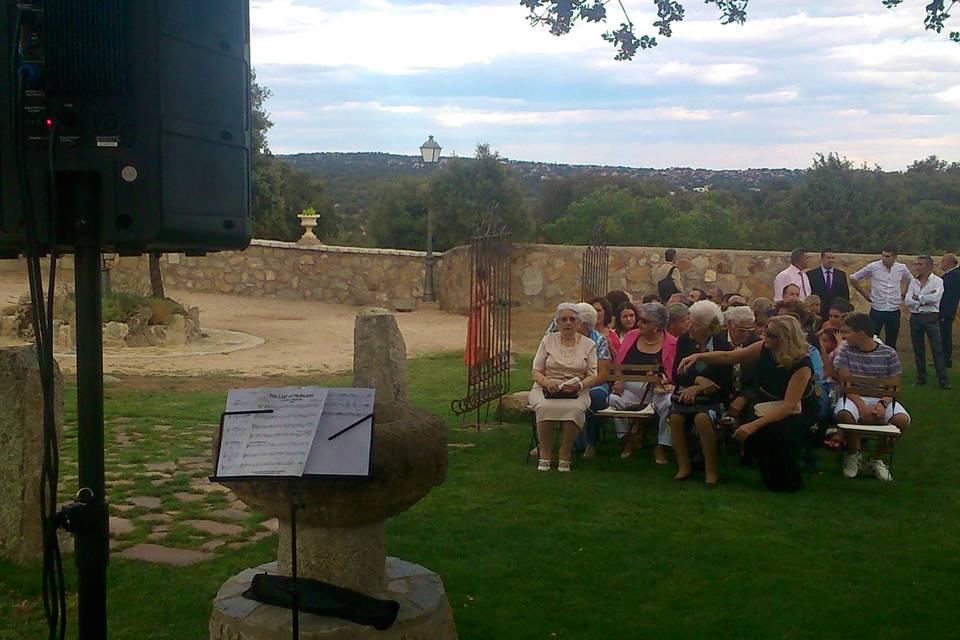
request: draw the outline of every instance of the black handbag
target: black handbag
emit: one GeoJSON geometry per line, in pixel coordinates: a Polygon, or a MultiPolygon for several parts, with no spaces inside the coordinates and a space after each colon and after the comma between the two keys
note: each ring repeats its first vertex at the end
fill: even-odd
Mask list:
{"type": "Polygon", "coordinates": [[[692,414],[705,413],[712,410],[718,412],[722,412],[724,406],[714,398],[702,396],[697,396],[692,403],[683,402],[679,396],[684,389],[676,389],[671,397],[671,405],[670,412],[683,415],[692,414]]]}
{"type": "Polygon", "coordinates": [[[578,399],[579,393],[575,391],[559,391],[551,392],[545,389],[543,391],[545,399],[578,399]]]}

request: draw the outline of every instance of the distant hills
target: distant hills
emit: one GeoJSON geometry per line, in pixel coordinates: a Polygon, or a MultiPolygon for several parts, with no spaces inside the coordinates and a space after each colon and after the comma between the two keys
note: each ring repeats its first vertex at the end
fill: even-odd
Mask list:
{"type": "MultiPolygon", "coordinates": [[[[538,197],[542,182],[578,175],[599,176],[621,176],[663,180],[671,189],[694,191],[721,189],[740,191],[763,191],[776,186],[800,181],[806,170],[779,168],[764,168],[740,170],[714,170],[676,167],[661,169],[614,166],[580,165],[511,160],[504,158],[504,163],[514,171],[523,189],[529,196],[538,197]]],[[[377,183],[406,176],[424,175],[429,170],[419,157],[376,152],[362,152],[340,153],[319,152],[282,155],[276,157],[296,168],[321,178],[326,182],[328,194],[337,202],[361,209],[368,207],[375,194],[377,183]]],[[[442,157],[441,164],[450,160],[442,157]]],[[[472,158],[461,158],[469,163],[472,158]]]]}

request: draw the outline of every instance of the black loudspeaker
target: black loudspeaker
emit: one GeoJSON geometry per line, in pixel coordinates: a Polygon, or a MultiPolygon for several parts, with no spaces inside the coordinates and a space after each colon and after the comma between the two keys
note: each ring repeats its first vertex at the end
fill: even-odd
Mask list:
{"type": "Polygon", "coordinates": [[[247,0],[37,0],[26,2],[4,0],[0,18],[0,254],[10,256],[22,253],[26,242],[24,206],[34,210],[37,243],[43,252],[51,247],[51,230],[60,251],[70,252],[79,216],[89,217],[93,207],[102,250],[130,254],[154,251],[181,251],[189,253],[245,248],[250,238],[249,4],[247,0]]]}

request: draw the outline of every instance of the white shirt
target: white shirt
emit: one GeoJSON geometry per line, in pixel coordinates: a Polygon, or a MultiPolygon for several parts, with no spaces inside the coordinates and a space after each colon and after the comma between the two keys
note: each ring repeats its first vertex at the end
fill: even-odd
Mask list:
{"type": "Polygon", "coordinates": [[[908,288],[904,302],[911,313],[938,313],[940,302],[943,292],[943,279],[931,272],[925,284],[921,285],[919,279],[913,279],[908,288]]]}
{"type": "Polygon", "coordinates": [[[783,289],[790,284],[795,284],[800,288],[801,296],[801,300],[811,294],[811,289],[808,276],[805,272],[797,268],[795,265],[791,264],[777,275],[774,281],[774,301],[780,301],[783,297],[783,289]]]}
{"type": "Polygon", "coordinates": [[[858,281],[869,277],[871,281],[870,297],[872,310],[881,311],[897,311],[903,301],[900,283],[905,279],[909,284],[914,278],[904,263],[895,262],[889,270],[883,265],[881,259],[870,263],[849,277],[853,280],[858,281]]]}

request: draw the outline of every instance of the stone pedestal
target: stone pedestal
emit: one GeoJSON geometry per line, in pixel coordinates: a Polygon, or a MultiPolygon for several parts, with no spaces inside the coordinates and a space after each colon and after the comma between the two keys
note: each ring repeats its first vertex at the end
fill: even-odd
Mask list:
{"type": "Polygon", "coordinates": [[[408,376],[406,362],[407,354],[404,340],[393,314],[386,309],[373,307],[361,310],[355,319],[353,387],[371,387],[376,389],[376,399],[386,401],[403,401],[407,399],[408,376]]]}
{"type": "MultiPolygon", "coordinates": [[[[388,579],[383,597],[400,602],[400,610],[395,624],[385,631],[343,620],[304,613],[300,613],[300,637],[304,640],[457,640],[457,634],[451,609],[440,576],[423,567],[391,557],[386,559],[384,574],[388,579]]],[[[209,629],[211,640],[290,640],[291,634],[292,612],[288,610],[259,603],[241,596],[257,573],[276,573],[276,563],[270,563],[246,570],[224,583],[215,599],[209,629]]]]}
{"type": "MultiPolygon", "coordinates": [[[[383,591],[385,583],[385,546],[384,521],[364,526],[339,527],[312,526],[298,523],[297,532],[298,562],[298,576],[315,579],[351,589],[376,597],[383,591]]],[[[292,575],[290,564],[291,539],[290,522],[281,519],[279,529],[278,570],[281,575],[292,575]]]]}
{"type": "MultiPolygon", "coordinates": [[[[38,361],[34,346],[0,348],[0,494],[3,498],[0,502],[0,555],[19,564],[42,557],[39,493],[43,454],[43,406],[38,361]]],[[[62,433],[63,382],[58,366],[55,370],[55,411],[58,435],[62,433]]]]}
{"type": "MultiPolygon", "coordinates": [[[[297,514],[298,576],[319,580],[379,598],[395,600],[402,604],[396,623],[385,632],[351,622],[305,614],[302,618],[301,639],[347,640],[351,639],[444,640],[457,638],[452,614],[440,578],[425,568],[385,556],[385,520],[410,508],[445,479],[447,464],[447,427],[438,416],[407,404],[406,346],[392,314],[384,309],[366,309],[357,316],[355,330],[354,386],[376,388],[374,434],[368,479],[293,479],[278,481],[223,480],[247,506],[280,520],[278,562],[245,571],[224,584],[216,600],[210,622],[210,640],[281,640],[291,636],[291,612],[241,597],[257,572],[268,571],[291,576],[291,531],[289,507],[294,496],[304,504],[297,514]]],[[[213,457],[216,462],[219,446],[219,429],[214,436],[213,457]]]]}

